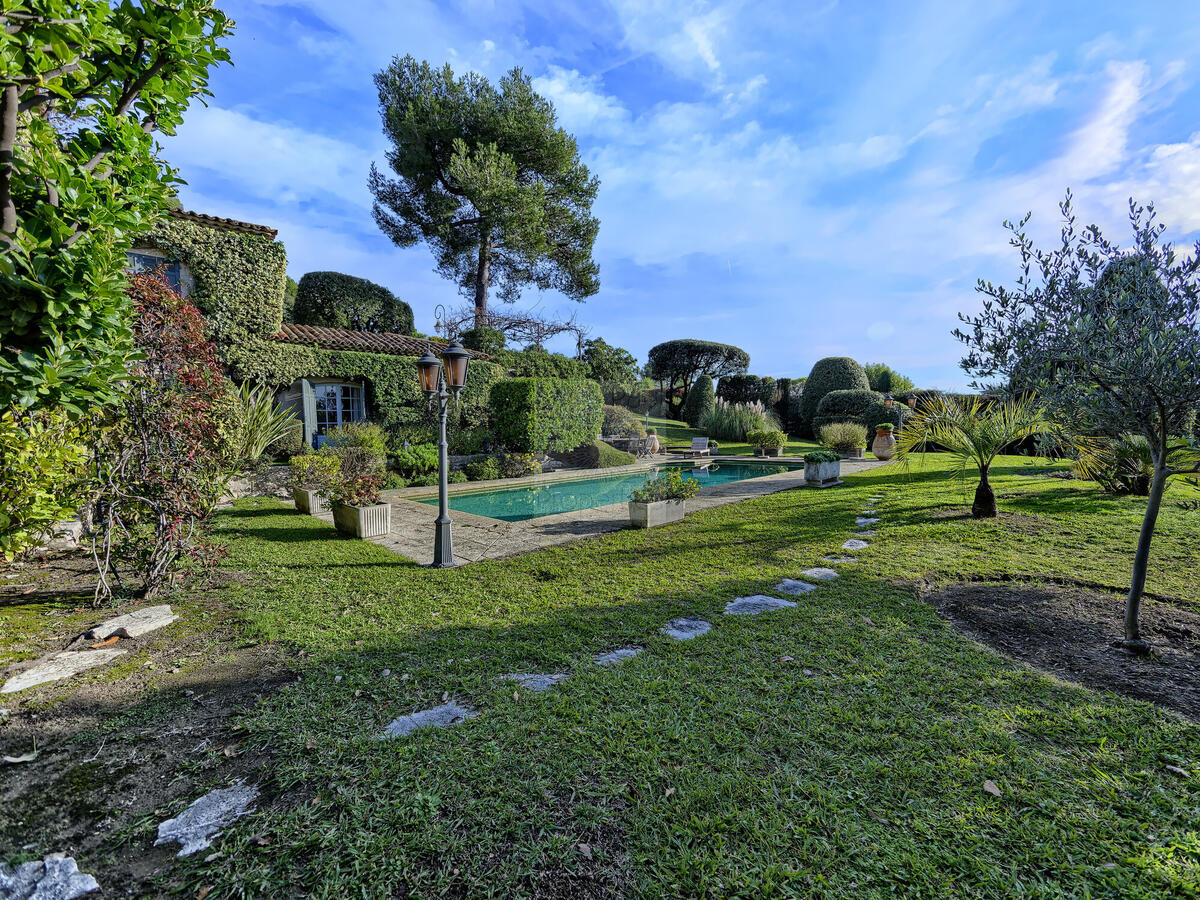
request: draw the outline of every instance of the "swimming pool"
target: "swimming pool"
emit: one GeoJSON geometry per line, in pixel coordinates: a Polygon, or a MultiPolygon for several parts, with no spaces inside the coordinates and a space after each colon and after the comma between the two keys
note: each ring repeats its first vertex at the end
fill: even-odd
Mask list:
{"type": "MultiPolygon", "coordinates": [[[[660,466],[632,473],[544,482],[516,487],[450,494],[448,501],[451,510],[508,521],[520,521],[628,501],[631,492],[667,468],[679,468],[685,478],[699,481],[703,488],[791,471],[795,467],[783,464],[713,462],[709,463],[660,466]]],[[[416,501],[433,506],[438,505],[438,498],[434,496],[416,501]]]]}

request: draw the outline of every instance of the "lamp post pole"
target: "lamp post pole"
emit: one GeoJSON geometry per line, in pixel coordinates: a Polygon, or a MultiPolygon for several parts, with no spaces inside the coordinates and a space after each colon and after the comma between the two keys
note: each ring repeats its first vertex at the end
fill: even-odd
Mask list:
{"type": "Polygon", "coordinates": [[[452,523],[448,509],[448,456],[447,425],[448,407],[451,394],[443,378],[439,378],[439,389],[436,397],[439,404],[440,431],[439,436],[439,514],[435,522],[435,537],[433,567],[438,568],[452,567],[456,565],[453,552],[452,523]]]}

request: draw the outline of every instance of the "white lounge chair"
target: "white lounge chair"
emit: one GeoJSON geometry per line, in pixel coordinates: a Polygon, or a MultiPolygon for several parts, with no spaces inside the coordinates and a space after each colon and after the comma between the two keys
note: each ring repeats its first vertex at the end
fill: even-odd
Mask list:
{"type": "Polygon", "coordinates": [[[683,455],[694,457],[710,455],[709,438],[705,437],[694,437],[690,448],[668,448],[666,452],[670,454],[683,455]]]}

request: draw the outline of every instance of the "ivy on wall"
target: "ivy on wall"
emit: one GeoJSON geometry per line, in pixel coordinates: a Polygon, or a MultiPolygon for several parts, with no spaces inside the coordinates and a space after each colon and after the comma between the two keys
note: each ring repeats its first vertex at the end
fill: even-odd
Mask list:
{"type": "Polygon", "coordinates": [[[518,378],[505,380],[491,389],[491,419],[496,436],[506,448],[521,452],[567,451],[591,442],[599,435],[603,418],[603,396],[598,384],[588,380],[563,380],[552,378],[518,378]]]}

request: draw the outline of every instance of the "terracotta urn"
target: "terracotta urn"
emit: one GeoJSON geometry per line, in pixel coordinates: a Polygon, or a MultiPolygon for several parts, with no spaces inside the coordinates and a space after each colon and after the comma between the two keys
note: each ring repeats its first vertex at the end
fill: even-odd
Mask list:
{"type": "Polygon", "coordinates": [[[877,459],[884,460],[889,460],[894,457],[896,441],[894,434],[891,430],[883,429],[877,429],[877,433],[871,448],[872,452],[877,459]]]}

